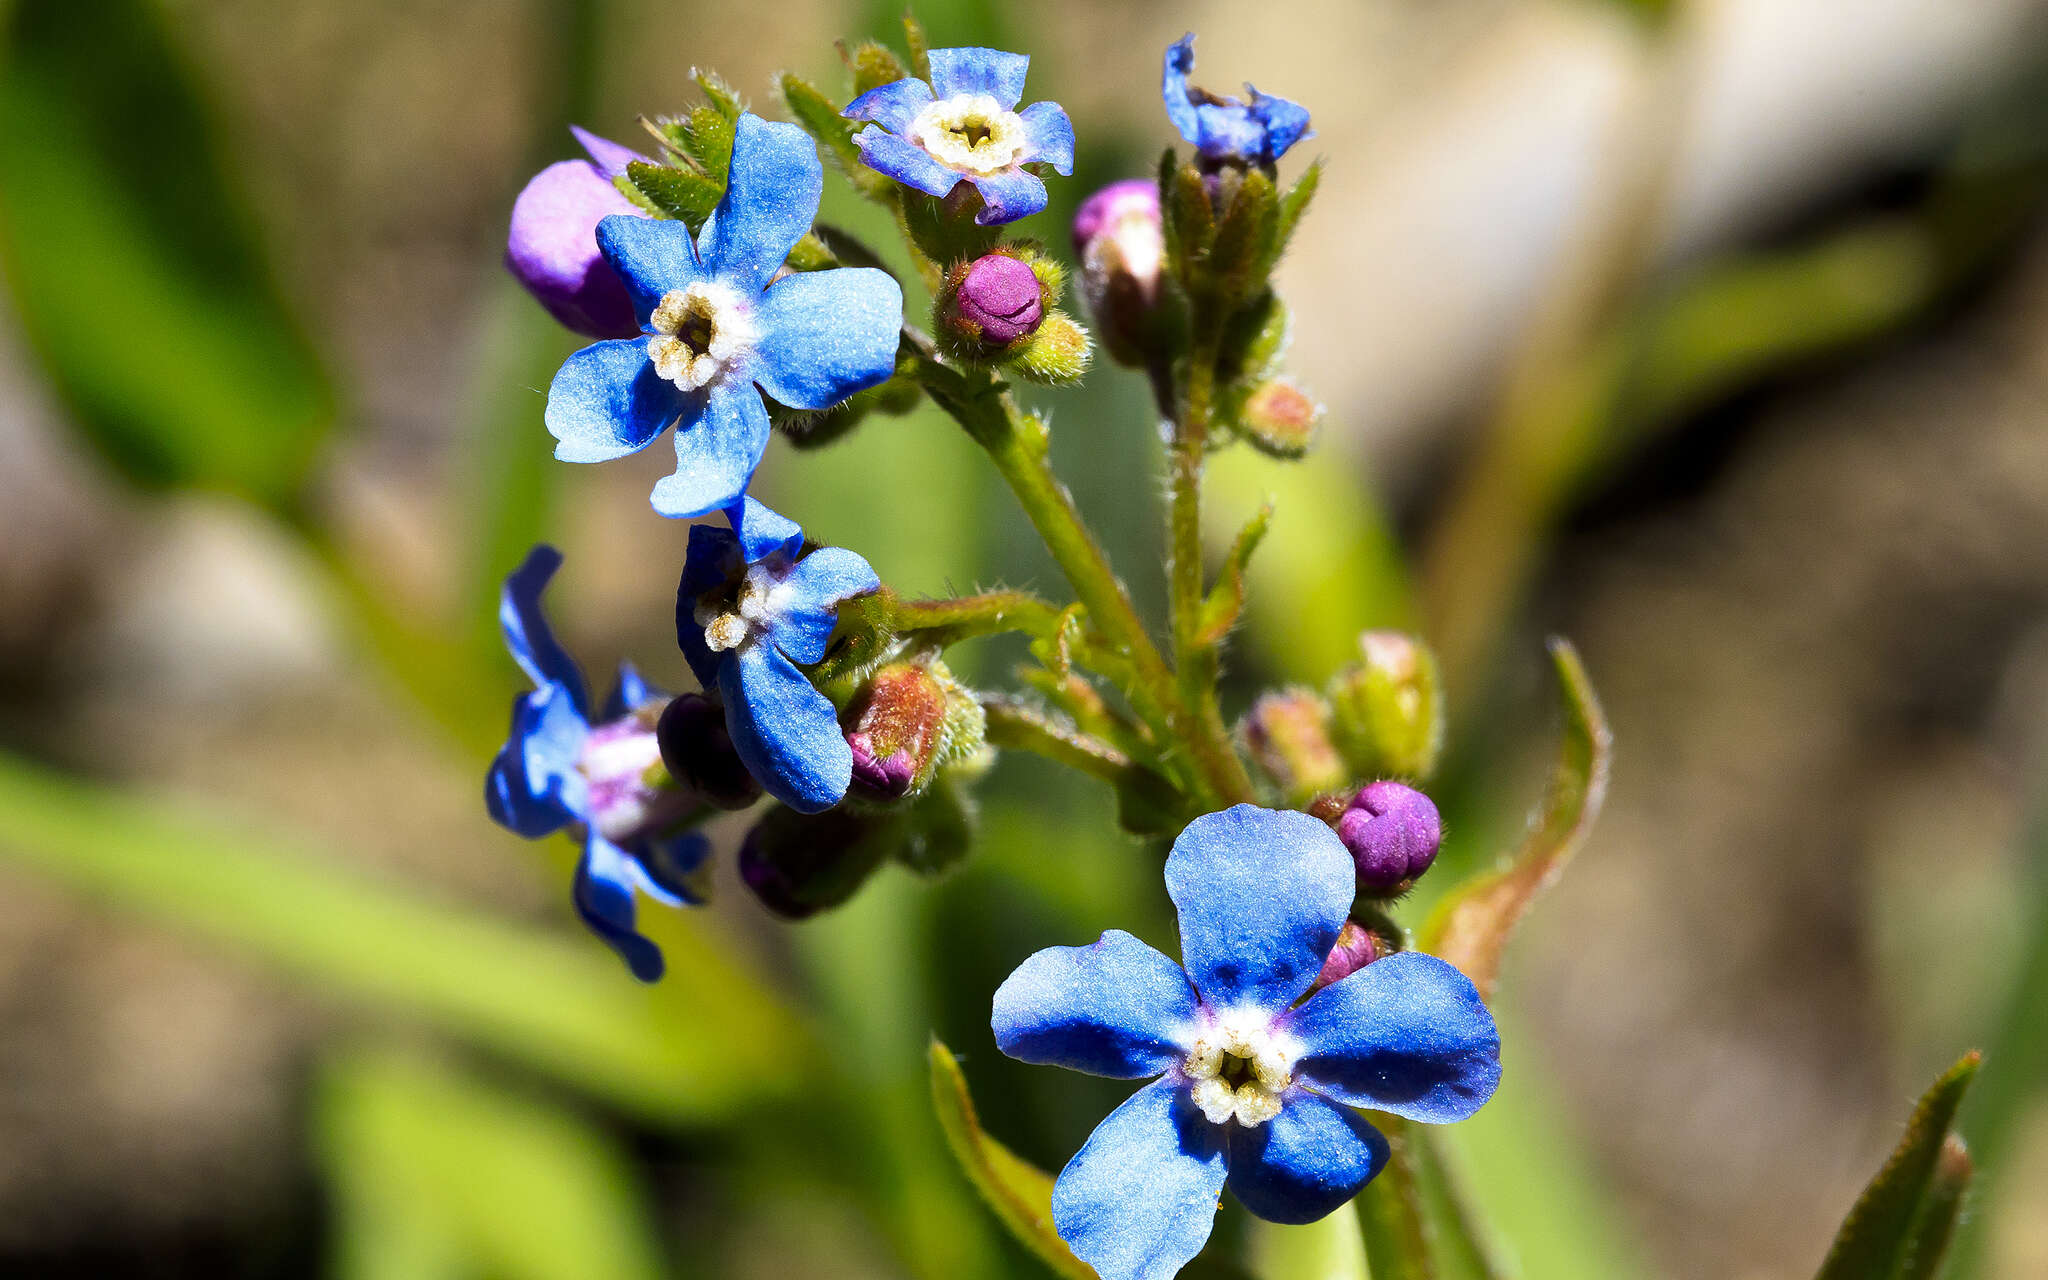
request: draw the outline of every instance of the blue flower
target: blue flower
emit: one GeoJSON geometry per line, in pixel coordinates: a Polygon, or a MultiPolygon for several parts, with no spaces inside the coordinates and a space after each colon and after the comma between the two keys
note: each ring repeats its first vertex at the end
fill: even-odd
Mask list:
{"type": "Polygon", "coordinates": [[[1165,54],[1161,90],[1169,119],[1206,162],[1272,165],[1309,132],[1309,112],[1294,102],[1263,94],[1247,83],[1248,101],[1224,98],[1187,84],[1194,62],[1192,32],[1168,48],[1165,54]]]}
{"type": "Polygon", "coordinates": [[[1065,111],[1054,102],[1039,102],[1017,112],[1029,62],[1028,56],[981,48],[948,48],[929,51],[930,83],[910,77],[863,93],[841,113],[845,118],[876,122],[854,138],[867,166],[934,197],[947,196],[961,180],[973,184],[984,202],[975,222],[987,226],[1006,224],[1044,209],[1048,196],[1044,183],[1024,165],[1047,163],[1063,176],[1072,175],[1075,135],[1065,111]]]}
{"type": "Polygon", "coordinates": [[[840,730],[834,706],[797,667],[822,661],[843,601],[879,589],[879,579],[864,558],[845,548],[823,547],[802,555],[803,535],[798,526],[750,499],[727,513],[734,530],[693,525],[677,598],[678,643],[702,685],[721,694],[734,749],[768,794],[796,812],[816,814],[843,799],[851,779],[852,752],[840,730]]]}
{"type": "Polygon", "coordinates": [[[1224,1185],[1257,1216],[1285,1224],[1315,1221],[1350,1199],[1384,1165],[1389,1145],[1352,1107],[1368,1107],[1431,1124],[1463,1119],[1491,1097],[1500,1075],[1495,1024],[1469,980],[1434,956],[1406,951],[1376,961],[1297,1004],[1324,964],[1354,898],[1353,864],[1333,831],[1312,816],[1241,806],[1195,819],[1176,840],[1164,877],[1180,916],[1181,965],[1127,934],[1112,930],[1090,947],[1049,948],[1024,961],[994,996],[992,1026],[1001,1049],[1012,1057],[1119,1079],[1157,1077],[1104,1120],[1058,1177],[1051,1200],[1055,1224],[1065,1242],[1105,1280],[1163,1280],[1195,1256],[1206,1241],[1224,1185]]]}
{"type": "Polygon", "coordinates": [[[597,223],[597,245],[628,293],[642,336],[601,341],[576,353],[561,368],[550,387],[545,419],[563,461],[600,462],[636,453],[674,423],[677,470],[654,487],[651,504],[665,517],[699,517],[738,502],[762,457],[771,427],[762,392],[791,408],[822,411],[892,374],[902,319],[901,289],[886,272],[868,267],[776,275],[793,246],[810,229],[823,185],[815,145],[800,128],[743,114],[738,121],[727,190],[695,241],[681,221],[614,215],[597,223]]]}
{"type": "Polygon", "coordinates": [[[492,819],[523,837],[538,838],[568,827],[584,841],[572,888],[576,908],[588,927],[620,954],[636,977],[652,983],[665,968],[660,950],[634,928],[638,892],[672,907],[704,901],[701,877],[710,847],[700,832],[676,829],[696,808],[694,797],[675,785],[653,785],[661,758],[653,727],[668,697],[650,688],[629,665],[621,665],[617,686],[593,723],[581,671],[552,635],[539,600],[562,559],[558,551],[545,545],[536,547],[504,583],[499,615],[508,650],[536,686],[514,702],[510,735],[487,774],[486,801],[492,819]]]}

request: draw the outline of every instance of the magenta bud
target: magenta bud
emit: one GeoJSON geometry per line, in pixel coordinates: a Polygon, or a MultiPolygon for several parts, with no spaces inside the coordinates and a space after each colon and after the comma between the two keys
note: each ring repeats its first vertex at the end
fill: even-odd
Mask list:
{"type": "Polygon", "coordinates": [[[901,749],[879,757],[871,734],[857,731],[847,735],[846,740],[852,752],[852,785],[868,798],[883,800],[898,799],[908,794],[916,778],[918,759],[907,750],[901,749]]]}
{"type": "Polygon", "coordinates": [[[1157,186],[1148,180],[1133,179],[1113,183],[1088,198],[1077,213],[1073,225],[1074,242],[1081,267],[1080,288],[1095,319],[1099,336],[1112,358],[1125,365],[1144,366],[1158,354],[1159,335],[1154,332],[1160,276],[1166,255],[1157,186]]]}
{"type": "Polygon", "coordinates": [[[1345,920],[1338,938],[1313,985],[1312,990],[1340,981],[1379,958],[1380,952],[1378,941],[1373,934],[1355,921],[1345,920]]]}
{"type": "Polygon", "coordinates": [[[578,129],[574,131],[591,158],[553,163],[532,178],[514,202],[505,256],[507,269],[563,326],[597,339],[632,337],[640,332],[626,288],[600,254],[595,237],[596,226],[605,215],[642,213],[611,182],[633,160],[644,158],[629,149],[578,129]]]}
{"type": "Polygon", "coordinates": [[[929,782],[947,737],[950,675],[943,682],[933,668],[921,662],[898,662],[884,666],[872,674],[851,708],[852,727],[844,734],[853,757],[851,794],[865,800],[883,802],[901,799],[929,782]]]}
{"type": "Polygon", "coordinates": [[[953,321],[965,332],[979,332],[981,342],[1003,347],[1036,330],[1044,317],[1042,289],[1038,276],[1027,263],[1003,254],[988,254],[969,265],[955,293],[953,321]]]}
{"type": "Polygon", "coordinates": [[[1380,781],[1362,787],[1336,822],[1336,832],[1353,857],[1359,886],[1364,890],[1392,890],[1422,875],[1434,861],[1441,843],[1441,820],[1435,804],[1421,792],[1400,782],[1380,781]]]}
{"type": "Polygon", "coordinates": [[[663,711],[655,730],[661,758],[669,773],[715,807],[730,810],[745,809],[759,799],[763,790],[740,758],[731,740],[723,708],[701,694],[687,693],[674,697],[663,711]]]}
{"type": "Polygon", "coordinates": [[[1077,256],[1085,258],[1092,242],[1105,231],[1116,232],[1127,218],[1157,226],[1160,219],[1157,183],[1148,179],[1126,179],[1107,185],[1086,199],[1078,209],[1073,222],[1072,233],[1077,256]]]}

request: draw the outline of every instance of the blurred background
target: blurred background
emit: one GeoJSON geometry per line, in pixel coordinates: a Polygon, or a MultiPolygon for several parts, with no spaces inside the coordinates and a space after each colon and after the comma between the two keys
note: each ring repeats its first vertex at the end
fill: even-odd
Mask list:
{"type": "MultiPolygon", "coordinates": [[[[540,418],[547,378],[577,340],[553,327],[499,266],[511,198],[540,165],[573,154],[568,122],[631,142],[637,117],[687,108],[692,66],[714,68],[772,117],[779,69],[843,90],[833,38],[897,37],[895,3],[436,0],[0,1],[0,1272],[25,1276],[658,1277],[1034,1275],[952,1167],[928,1112],[923,1047],[934,1031],[958,1051],[991,1131],[1056,1169],[1125,1087],[1016,1065],[993,1051],[987,995],[1024,954],[1119,926],[1171,945],[1155,862],[1116,831],[1110,797],[1028,758],[1006,757],[983,789],[983,840],[973,860],[935,886],[889,868],[845,911],[796,927],[773,924],[728,873],[714,910],[658,921],[675,976],[645,993],[569,917],[567,840],[525,845],[486,821],[478,792],[518,677],[495,637],[496,581],[540,537],[568,553],[551,606],[571,649],[596,671],[627,655],[669,688],[688,687],[669,617],[685,533],[645,507],[666,447],[602,468],[555,466],[540,418]]],[[[1078,124],[1081,167],[1026,230],[1062,248],[1073,204],[1104,181],[1145,172],[1172,138],[1157,97],[1159,51],[1197,30],[1200,83],[1252,82],[1310,106],[1328,172],[1280,280],[1296,316],[1292,369],[1330,410],[1310,463],[1219,459],[1210,522],[1221,540],[1267,492],[1281,502],[1231,664],[1237,711],[1262,683],[1326,678],[1370,624],[1419,627],[1442,654],[1454,707],[1444,881],[1512,846],[1556,736],[1543,636],[1578,642],[1618,740],[1607,814],[1509,952],[1501,1009],[1509,1083],[1455,1138],[1463,1172],[1522,1276],[1805,1277],[1927,1080],[1972,1045],[1989,1058],[1963,1122],[1982,1175],[1951,1276],[2048,1276],[2048,827],[2039,816],[2048,745],[2048,6],[2037,0],[1557,0],[1270,0],[1266,4],[953,0],[919,5],[935,44],[995,44],[1033,55],[1030,97],[1060,100],[1078,124]]],[[[1066,593],[973,445],[925,410],[808,454],[773,445],[759,486],[820,538],[854,545],[906,594],[1004,582],[1066,593]]],[[[1080,392],[1029,394],[1051,412],[1057,460],[1145,606],[1158,606],[1156,438],[1141,380],[1105,365],[1080,392]]],[[[887,244],[889,227],[829,181],[824,217],[887,244]]],[[[1017,657],[997,645],[963,665],[994,683],[1017,657]]]]}

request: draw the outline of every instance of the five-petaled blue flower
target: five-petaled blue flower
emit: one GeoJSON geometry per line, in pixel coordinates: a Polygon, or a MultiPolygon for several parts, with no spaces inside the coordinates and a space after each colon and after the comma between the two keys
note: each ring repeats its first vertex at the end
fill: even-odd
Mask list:
{"type": "Polygon", "coordinates": [[[636,892],[670,906],[700,903],[708,843],[696,830],[676,829],[695,807],[694,798],[677,785],[649,785],[661,763],[654,725],[668,698],[647,686],[630,665],[621,664],[617,686],[592,723],[582,672],[553,637],[539,601],[561,558],[559,551],[538,545],[504,583],[499,615],[508,650],[536,686],[514,702],[510,736],[488,771],[486,804],[494,821],[523,836],[534,839],[571,826],[585,842],[574,878],[573,901],[587,926],[620,954],[636,977],[652,983],[665,968],[659,948],[635,929],[636,892]]]}
{"type": "Polygon", "coordinates": [[[797,667],[822,661],[843,600],[878,590],[881,582],[864,558],[845,548],[823,547],[801,555],[804,538],[799,526],[751,500],[728,513],[733,532],[707,525],[693,525],[677,598],[678,642],[702,686],[719,690],[733,747],[762,788],[787,807],[802,813],[818,813],[841,802],[851,781],[852,754],[838,724],[835,707],[797,667]]]}
{"type": "Polygon", "coordinates": [[[677,470],[654,487],[651,504],[666,517],[697,517],[725,508],[741,497],[764,453],[771,425],[761,392],[792,408],[821,411],[887,379],[893,371],[902,317],[901,287],[885,272],[872,268],[841,268],[776,276],[794,245],[812,226],[822,188],[822,170],[812,140],[796,125],[768,122],[748,113],[737,122],[728,187],[694,243],[683,222],[618,215],[603,218],[595,233],[605,260],[624,283],[643,336],[599,342],[572,355],[552,381],[545,416],[559,459],[595,463],[633,454],[674,423],[677,470]]]}
{"type": "Polygon", "coordinates": [[[1029,56],[972,47],[930,50],[930,84],[913,77],[875,88],[855,99],[841,114],[848,119],[876,122],[854,138],[867,166],[934,197],[947,196],[961,180],[971,183],[984,201],[975,221],[984,226],[1006,224],[1044,209],[1049,195],[1042,180],[1023,166],[1033,163],[1048,164],[1064,177],[1072,174],[1075,138],[1070,120],[1058,104],[1043,100],[1017,112],[1029,63],[1029,56]]]}
{"type": "Polygon", "coordinates": [[[1106,1280],[1164,1280],[1200,1252],[1225,1184],[1253,1214],[1280,1223],[1303,1223],[1323,1217],[1357,1193],[1389,1157],[1388,1143],[1352,1107],[1368,1107],[1431,1124],[1464,1119],[1491,1097],[1500,1075],[1497,1029],[1469,979],[1437,957],[1409,951],[1386,957],[1296,1003],[1316,979],[1352,903],[1355,889],[1352,861],[1330,827],[1309,815],[1240,806],[1196,819],[1178,837],[1164,869],[1168,891],[1179,912],[1183,964],[1177,964],[1128,934],[1111,930],[1091,947],[1049,948],[1027,959],[995,994],[991,1026],[1009,1056],[1124,1080],[1158,1076],[1105,1119],[1058,1177],[1051,1201],[1055,1225],[1070,1248],[1106,1280]]]}
{"type": "Polygon", "coordinates": [[[1247,83],[1248,100],[1225,98],[1188,84],[1194,63],[1194,36],[1190,32],[1165,52],[1161,91],[1169,119],[1206,162],[1271,165],[1309,132],[1309,111],[1292,101],[1263,94],[1247,83]]]}

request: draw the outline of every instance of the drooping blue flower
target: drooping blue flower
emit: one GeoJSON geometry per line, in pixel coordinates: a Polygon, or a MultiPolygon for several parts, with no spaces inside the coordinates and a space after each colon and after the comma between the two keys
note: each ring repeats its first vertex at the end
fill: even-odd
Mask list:
{"type": "Polygon", "coordinates": [[[698,831],[677,828],[696,807],[694,798],[678,786],[650,784],[661,758],[653,728],[668,697],[650,688],[630,665],[622,663],[616,688],[593,719],[581,670],[554,638],[541,607],[541,596],[562,559],[554,547],[536,546],[504,583],[499,614],[507,648],[536,687],[514,701],[510,734],[487,774],[486,801],[492,819],[523,837],[538,838],[568,827],[584,844],[572,887],[575,906],[589,928],[620,954],[636,977],[652,983],[665,969],[661,952],[635,928],[637,894],[643,893],[669,907],[703,902],[702,875],[710,846],[698,831]]]}
{"type": "Polygon", "coordinates": [[[1165,1280],[1200,1252],[1225,1185],[1255,1215],[1284,1224],[1315,1221],[1350,1199],[1386,1162],[1389,1145],[1352,1107],[1369,1107],[1430,1124],[1462,1120],[1491,1097],[1500,1075],[1496,1026],[1469,980],[1437,957],[1407,951],[1380,959],[1295,1004],[1317,978],[1354,898],[1353,864],[1335,833],[1314,817],[1241,805],[1196,819],[1177,838],[1164,873],[1180,919],[1182,962],[1178,964],[1128,934],[1112,930],[1090,947],[1049,948],[1024,961],[994,996],[992,1024],[999,1047],[1012,1057],[1119,1079],[1155,1078],[1104,1120],[1057,1178],[1051,1207],[1060,1237],[1105,1280],[1165,1280]]]}
{"type": "Polygon", "coordinates": [[[627,290],[642,336],[596,343],[571,356],[550,385],[545,421],[563,461],[600,462],[638,452],[673,423],[678,467],[652,490],[652,505],[665,517],[697,517],[738,502],[765,450],[771,426],[762,393],[791,408],[822,411],[892,374],[902,318],[901,288],[886,272],[872,268],[841,268],[776,276],[791,249],[810,228],[822,188],[822,170],[812,140],[797,126],[765,121],[749,113],[737,122],[728,187],[695,241],[681,221],[615,215],[598,222],[597,245],[627,290]]]}
{"type": "Polygon", "coordinates": [[[1023,166],[1044,162],[1064,177],[1072,174],[1075,141],[1071,123],[1061,106],[1045,100],[1018,111],[1029,62],[1029,56],[973,47],[930,50],[930,83],[911,77],[869,90],[842,111],[844,118],[875,122],[854,138],[867,166],[934,197],[947,196],[962,180],[971,183],[983,199],[975,221],[986,226],[1005,224],[1044,209],[1049,195],[1041,178],[1023,166]]]}
{"type": "Polygon", "coordinates": [[[1247,100],[1225,98],[1188,84],[1194,63],[1192,32],[1168,48],[1165,55],[1161,90],[1169,120],[1207,162],[1272,165],[1295,143],[1310,135],[1308,110],[1291,101],[1263,94],[1247,83],[1247,100]]]}
{"type": "Polygon", "coordinates": [[[704,688],[717,688],[724,704],[730,738],[743,763],[771,796],[798,813],[817,813],[843,799],[851,779],[852,752],[840,730],[833,704],[798,667],[822,661],[843,601],[879,589],[880,581],[865,559],[845,548],[822,547],[803,555],[803,533],[795,524],[751,500],[727,512],[732,531],[708,525],[693,525],[677,598],[678,644],[704,688]]]}

